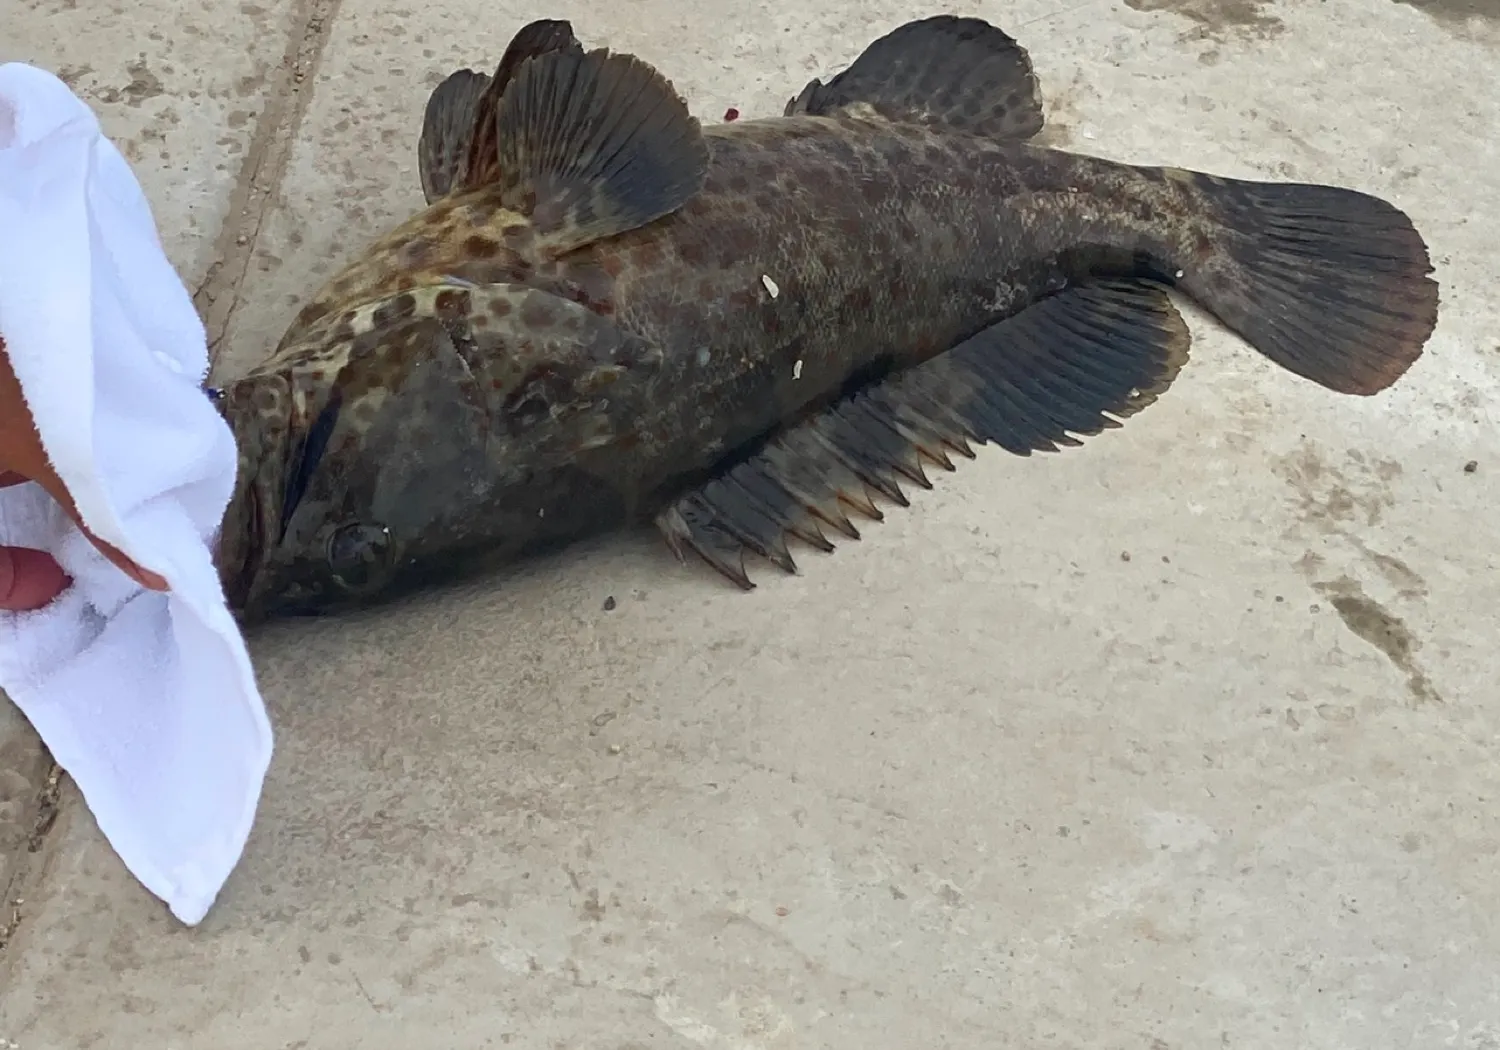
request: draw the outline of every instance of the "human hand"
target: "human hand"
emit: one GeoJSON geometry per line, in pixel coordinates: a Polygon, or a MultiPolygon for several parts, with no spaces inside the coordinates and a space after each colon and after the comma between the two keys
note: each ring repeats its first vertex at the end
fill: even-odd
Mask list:
{"type": "MultiPolygon", "coordinates": [[[[62,506],[82,532],[115,565],[146,588],[165,591],[167,582],[156,574],[144,570],[111,545],[97,538],[83,523],[71,496],[49,461],[5,349],[4,340],[0,338],[0,487],[34,482],[40,485],[62,506]]],[[[59,564],[46,552],[28,548],[0,546],[0,611],[29,611],[41,608],[53,601],[70,583],[59,564]]]]}

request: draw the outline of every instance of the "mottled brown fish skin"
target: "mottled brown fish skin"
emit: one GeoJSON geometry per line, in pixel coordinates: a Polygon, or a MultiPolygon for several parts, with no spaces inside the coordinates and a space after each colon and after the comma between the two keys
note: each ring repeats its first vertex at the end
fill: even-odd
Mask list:
{"type": "MultiPolygon", "coordinates": [[[[652,515],[672,499],[858,385],[921,363],[1072,284],[1110,277],[1147,277],[1183,288],[1280,364],[1347,393],[1372,393],[1390,384],[1418,355],[1437,311],[1425,247],[1403,215],[1381,201],[1333,188],[1241,183],[1171,168],[1141,168],[985,136],[940,123],[893,119],[864,103],[843,101],[828,115],[799,115],[706,128],[707,181],[664,217],[557,252],[568,225],[532,192],[520,205],[496,183],[454,191],[380,239],[309,301],[270,360],[226,390],[222,404],[241,444],[242,474],[226,525],[219,570],[240,619],[363,603],[484,566],[508,561],[652,515]]],[[[584,224],[625,198],[600,196],[571,217],[584,224]]]]}
{"type": "MultiPolygon", "coordinates": [[[[1086,271],[1133,272],[1142,252],[1166,261],[1213,234],[1195,213],[1192,186],[1165,173],[853,115],[747,121],[706,129],[713,157],[705,189],[664,220],[552,259],[538,257],[528,220],[499,207],[487,189],[442,201],[381,239],[303,310],[275,355],[238,385],[284,384],[306,391],[301,427],[317,413],[344,353],[364,362],[364,383],[395,389],[410,361],[443,356],[434,343],[451,339],[474,377],[470,396],[487,417],[484,457],[498,471],[457,515],[474,522],[462,535],[428,532],[417,553],[425,579],[431,560],[463,548],[499,563],[653,514],[665,500],[748,441],[829,402],[853,379],[922,361],[997,318],[1014,313],[1086,271]],[[569,430],[551,435],[564,446],[546,455],[529,433],[510,433],[518,391],[553,362],[536,337],[582,324],[585,315],[608,321],[615,350],[656,365],[619,381],[606,408],[590,407],[600,444],[572,456],[569,430]],[[416,316],[425,291],[436,323],[414,331],[408,352],[391,351],[391,327],[416,316]],[[357,336],[341,303],[383,303],[378,329],[357,336]]],[[[357,477],[356,459],[376,459],[388,475],[431,471],[431,444],[383,452],[353,437],[329,451],[322,470],[357,477]]],[[[272,515],[280,496],[264,490],[258,501],[272,515]]],[[[423,409],[436,419],[456,413],[439,402],[423,409]]],[[[565,382],[555,386],[563,398],[578,396],[565,382]]]]}

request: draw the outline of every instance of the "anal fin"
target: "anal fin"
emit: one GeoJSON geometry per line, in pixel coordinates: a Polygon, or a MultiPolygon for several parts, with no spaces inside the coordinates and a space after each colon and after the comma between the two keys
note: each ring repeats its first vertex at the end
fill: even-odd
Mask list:
{"type": "Polygon", "coordinates": [[[528,217],[544,252],[556,255],[586,243],[638,228],[678,210],[701,189],[706,179],[710,153],[700,125],[668,80],[652,67],[633,55],[566,49],[529,58],[521,64],[500,102],[494,125],[497,138],[495,178],[505,206],[528,217]]]}
{"type": "Polygon", "coordinates": [[[869,45],[850,67],[824,83],[814,78],[785,108],[785,115],[827,115],[863,103],[889,119],[970,132],[997,140],[1026,141],[1041,131],[1045,120],[1037,79],[1027,52],[1006,33],[981,19],[940,15],[906,23],[869,45]]]}
{"type": "Polygon", "coordinates": [[[902,481],[924,484],[923,461],[940,470],[955,471],[949,452],[973,459],[970,442],[997,444],[1018,456],[1080,443],[1075,435],[1094,435],[1147,407],[1171,384],[1187,359],[1191,336],[1161,285],[1131,280],[1073,286],[985,329],[942,354],[864,388],[773,437],[761,450],[675,501],[658,515],[655,523],[679,558],[691,549],[739,587],[753,588],[744,564],[745,553],[760,553],[790,572],[796,568],[785,543],[786,536],[811,537],[814,547],[832,549],[820,522],[859,539],[843,506],[880,520],[872,491],[905,506],[902,481]]]}

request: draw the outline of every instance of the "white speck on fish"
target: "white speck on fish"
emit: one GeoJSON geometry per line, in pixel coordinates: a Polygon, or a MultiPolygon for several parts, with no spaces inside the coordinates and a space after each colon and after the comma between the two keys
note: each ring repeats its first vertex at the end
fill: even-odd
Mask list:
{"type": "Polygon", "coordinates": [[[1184,271],[1179,269],[1175,273],[1175,279],[1181,279],[1184,275],[1184,271]]]}
{"type": "Polygon", "coordinates": [[[800,380],[803,364],[803,360],[799,359],[794,363],[793,376],[794,380],[800,380]]]}
{"type": "Polygon", "coordinates": [[[697,364],[701,367],[706,367],[710,360],[710,351],[708,347],[702,347],[697,352],[696,356],[697,364]]]}
{"type": "Polygon", "coordinates": [[[761,280],[766,290],[773,300],[779,296],[779,288],[769,275],[762,274],[761,280]]]}

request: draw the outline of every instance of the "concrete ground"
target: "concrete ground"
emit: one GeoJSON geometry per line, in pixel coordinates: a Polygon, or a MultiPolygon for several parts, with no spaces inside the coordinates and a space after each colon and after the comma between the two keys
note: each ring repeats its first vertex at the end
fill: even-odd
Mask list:
{"type": "MultiPolygon", "coordinates": [[[[251,638],[280,742],[261,813],[242,865],[202,927],[185,930],[127,874],[12,708],[0,710],[1,885],[0,1047],[46,1050],[517,1048],[1277,1048],[1500,1048],[1500,689],[1494,685],[1500,581],[1499,295],[1500,113],[1500,5],[1493,0],[977,0],[964,8],[1013,31],[1035,56],[1057,145],[1241,176],[1331,181],[1386,195],[1411,213],[1432,246],[1444,299],[1441,327],[1409,379],[1376,400],[1340,398],[1276,370],[1194,310],[1194,361],[1156,407],[1079,450],[1022,461],[992,449],[832,556],[807,555],[798,579],[761,567],[759,591],[741,595],[700,565],[678,566],[652,535],[612,538],[486,582],[338,622],[283,624],[251,638]]],[[[578,3],[370,0],[8,0],[0,55],[57,70],[91,103],[134,164],[230,369],[264,353],[320,278],[421,202],[413,151],[426,92],[455,65],[491,66],[518,26],[536,16],[570,17],[586,43],[636,52],[664,69],[705,119],[772,113],[812,75],[834,71],[895,23],[940,10],[884,0],[578,3]]]]}

